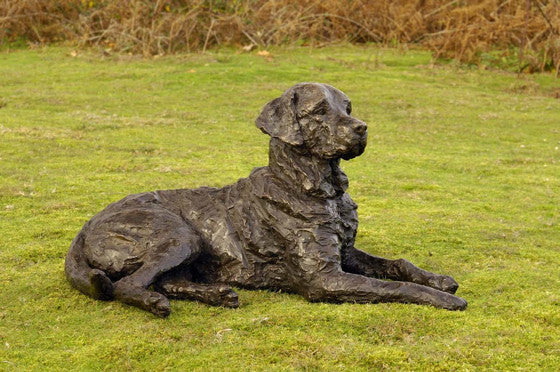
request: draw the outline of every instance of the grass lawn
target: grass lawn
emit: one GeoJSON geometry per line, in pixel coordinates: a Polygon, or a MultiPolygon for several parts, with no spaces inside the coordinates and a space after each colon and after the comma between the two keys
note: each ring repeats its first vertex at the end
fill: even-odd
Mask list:
{"type": "Polygon", "coordinates": [[[523,76],[451,66],[432,66],[429,53],[341,46],[321,49],[273,49],[268,57],[224,51],[145,60],[126,56],[102,56],[61,47],[0,52],[0,370],[143,370],[364,369],[463,370],[496,369],[559,370],[560,362],[560,101],[552,97],[560,82],[549,75],[523,76]],[[248,175],[252,168],[267,164],[268,139],[253,124],[263,105],[293,84],[302,81],[324,81],[344,91],[353,101],[354,115],[369,123],[369,146],[363,156],[342,164],[350,180],[349,192],[359,206],[360,224],[356,247],[389,258],[405,258],[428,270],[453,275],[460,285],[458,295],[470,301],[466,312],[451,312],[426,306],[395,304],[313,304],[294,294],[239,290],[240,309],[215,308],[193,302],[172,301],[172,313],[167,320],[119,303],[94,301],[71,288],[64,278],[63,265],[68,246],[85,221],[111,202],[132,193],[160,189],[223,186],[248,175]]]}

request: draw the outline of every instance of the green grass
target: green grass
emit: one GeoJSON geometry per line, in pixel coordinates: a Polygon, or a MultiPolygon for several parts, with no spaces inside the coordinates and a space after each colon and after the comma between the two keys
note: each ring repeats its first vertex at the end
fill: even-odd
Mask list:
{"type": "Polygon", "coordinates": [[[432,66],[428,53],[342,46],[322,49],[272,49],[273,59],[227,51],[146,60],[123,56],[101,57],[85,51],[73,58],[70,49],[54,47],[0,53],[0,370],[160,370],[347,369],[479,370],[559,370],[560,362],[560,102],[549,95],[560,83],[549,75],[517,76],[507,73],[466,69],[455,66],[432,66]],[[466,312],[450,312],[425,306],[394,304],[312,304],[293,294],[240,290],[241,307],[237,310],[214,308],[192,302],[172,301],[172,315],[164,320],[117,302],[97,302],[73,290],[64,279],[63,264],[68,246],[83,223],[109,203],[131,193],[159,189],[225,185],[248,175],[252,168],[266,164],[268,139],[252,124],[264,104],[299,81],[322,81],[344,90],[353,101],[355,116],[369,123],[369,146],[363,156],[342,164],[350,179],[350,193],[359,206],[360,222],[357,247],[390,258],[404,257],[424,268],[454,276],[460,284],[458,294],[470,301],[466,312]]]}

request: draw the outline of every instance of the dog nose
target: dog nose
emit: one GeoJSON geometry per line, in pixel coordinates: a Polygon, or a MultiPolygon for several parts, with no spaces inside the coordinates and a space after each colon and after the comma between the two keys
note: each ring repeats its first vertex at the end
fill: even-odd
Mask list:
{"type": "Polygon", "coordinates": [[[363,122],[359,121],[357,121],[354,126],[354,130],[357,134],[362,135],[366,132],[367,128],[367,124],[363,122]]]}

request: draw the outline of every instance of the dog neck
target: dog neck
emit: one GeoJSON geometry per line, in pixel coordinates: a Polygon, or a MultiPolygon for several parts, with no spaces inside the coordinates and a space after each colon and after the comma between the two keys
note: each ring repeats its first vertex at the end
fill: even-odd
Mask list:
{"type": "Polygon", "coordinates": [[[273,137],[270,142],[269,153],[269,168],[275,176],[297,191],[317,197],[324,198],[331,198],[343,195],[348,186],[348,178],[339,166],[340,159],[329,160],[321,159],[310,154],[306,148],[295,147],[287,144],[273,137]]]}

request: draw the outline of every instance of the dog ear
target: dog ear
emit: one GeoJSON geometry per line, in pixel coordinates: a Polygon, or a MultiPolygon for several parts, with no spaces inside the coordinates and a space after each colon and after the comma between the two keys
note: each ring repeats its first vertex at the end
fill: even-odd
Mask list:
{"type": "Polygon", "coordinates": [[[296,113],[297,93],[293,92],[285,94],[280,97],[273,100],[266,104],[256,121],[256,126],[264,132],[272,137],[277,138],[288,144],[296,146],[304,144],[303,138],[299,124],[297,120],[296,113]]]}

